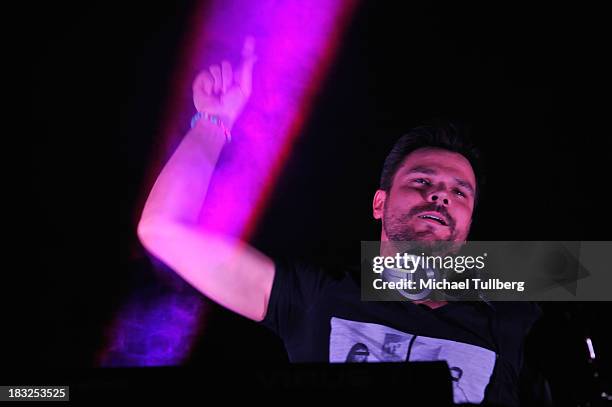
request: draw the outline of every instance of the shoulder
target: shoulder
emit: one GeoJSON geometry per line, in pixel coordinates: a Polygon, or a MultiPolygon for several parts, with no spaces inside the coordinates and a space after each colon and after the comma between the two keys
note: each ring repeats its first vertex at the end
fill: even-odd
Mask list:
{"type": "Polygon", "coordinates": [[[497,322],[499,329],[503,332],[507,339],[514,338],[514,340],[523,341],[529,333],[534,325],[542,316],[542,311],[539,305],[533,302],[494,302],[495,312],[497,322]]]}
{"type": "Polygon", "coordinates": [[[283,257],[274,257],[275,270],[279,275],[300,280],[319,280],[328,282],[339,281],[351,276],[358,276],[359,268],[353,267],[349,267],[342,265],[321,263],[314,261],[309,261],[301,259],[294,259],[283,257]]]}
{"type": "Polygon", "coordinates": [[[274,285],[273,290],[291,297],[295,300],[306,303],[310,303],[335,287],[339,287],[345,284],[357,284],[359,280],[359,276],[358,269],[339,265],[329,264],[322,264],[315,262],[310,262],[299,259],[291,259],[280,257],[274,258],[275,270],[274,285]]]}
{"type": "Polygon", "coordinates": [[[529,323],[533,323],[541,317],[542,313],[541,307],[536,302],[520,301],[514,302],[493,302],[491,303],[496,313],[501,317],[517,321],[523,321],[529,323]]]}

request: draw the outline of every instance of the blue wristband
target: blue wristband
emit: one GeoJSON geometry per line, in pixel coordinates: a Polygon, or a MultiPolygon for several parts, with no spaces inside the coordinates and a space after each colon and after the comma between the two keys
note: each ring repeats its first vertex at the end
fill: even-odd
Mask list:
{"type": "Polygon", "coordinates": [[[229,131],[225,126],[221,120],[218,115],[212,115],[206,112],[199,111],[192,117],[190,125],[192,129],[196,124],[199,120],[204,119],[216,125],[222,129],[228,143],[231,142],[231,135],[229,131]]]}

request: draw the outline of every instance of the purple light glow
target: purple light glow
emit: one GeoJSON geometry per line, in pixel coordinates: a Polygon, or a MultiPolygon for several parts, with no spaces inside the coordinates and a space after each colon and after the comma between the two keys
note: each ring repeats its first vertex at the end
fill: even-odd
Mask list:
{"type": "Polygon", "coordinates": [[[245,1],[236,1],[229,7],[218,7],[205,38],[213,38],[226,31],[227,26],[240,27],[238,32],[232,33],[231,38],[219,39],[220,43],[230,40],[239,46],[245,36],[251,34],[256,38],[256,53],[258,57],[253,76],[253,93],[247,107],[236,124],[234,132],[238,139],[229,149],[217,171],[207,202],[202,212],[202,226],[225,234],[247,238],[254,228],[277,176],[291,150],[293,143],[310,111],[311,105],[338,46],[340,37],[355,6],[356,2],[340,0],[322,0],[306,2],[294,0],[282,1],[263,0],[256,3],[245,1]]]}
{"type": "MultiPolygon", "coordinates": [[[[167,159],[182,137],[188,117],[195,112],[191,104],[191,84],[198,71],[226,58],[235,63],[239,48],[247,34],[255,37],[258,61],[255,65],[251,98],[233,130],[233,139],[222,154],[201,215],[201,227],[246,239],[252,233],[296,138],[309,115],[312,103],[339,45],[342,34],[357,5],[357,0],[258,0],[213,0],[196,12],[191,23],[194,31],[186,42],[184,53],[170,92],[167,114],[161,127],[162,150],[158,154],[151,177],[156,177],[161,163],[167,159]]],[[[148,303],[141,303],[137,296],[116,319],[109,331],[111,342],[100,358],[102,366],[140,366],[177,364],[185,360],[203,324],[205,311],[201,301],[193,298],[187,314],[176,304],[181,293],[162,297],[148,303]]]]}
{"type": "Polygon", "coordinates": [[[165,366],[181,364],[189,355],[188,351],[199,334],[198,325],[204,311],[201,299],[181,293],[167,293],[147,299],[142,295],[135,295],[130,302],[123,307],[120,317],[115,321],[115,325],[108,334],[111,338],[111,343],[99,358],[98,364],[107,367],[136,366],[165,366]]]}

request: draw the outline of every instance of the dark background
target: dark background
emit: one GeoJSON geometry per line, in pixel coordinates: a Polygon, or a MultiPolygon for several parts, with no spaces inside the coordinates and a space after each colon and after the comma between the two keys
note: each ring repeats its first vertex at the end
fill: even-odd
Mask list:
{"type": "MultiPolygon", "coordinates": [[[[472,231],[471,240],[609,240],[608,173],[600,171],[610,147],[605,101],[593,102],[607,90],[607,80],[600,79],[602,48],[596,10],[510,9],[463,6],[397,6],[365,1],[358,9],[314,106],[313,114],[300,135],[251,243],[270,255],[290,256],[325,262],[341,262],[353,253],[358,240],[376,240],[380,226],[371,218],[371,201],[385,155],[402,132],[437,116],[470,122],[474,138],[485,155],[488,182],[472,231]]],[[[18,35],[29,73],[26,109],[33,114],[19,133],[25,146],[19,160],[24,175],[17,201],[28,213],[14,240],[18,243],[19,274],[27,283],[25,292],[8,297],[13,305],[7,311],[15,317],[4,361],[16,367],[91,367],[104,341],[104,329],[133,292],[145,291],[150,295],[172,291],[195,295],[169,272],[155,270],[135,237],[135,227],[152,170],[151,161],[170,82],[195,2],[183,1],[170,5],[42,4],[26,12],[18,35]]],[[[593,335],[609,381],[612,340],[605,330],[611,308],[608,303],[562,304],[543,304],[546,316],[535,330],[528,353],[550,381],[559,400],[570,402],[583,396],[588,373],[583,335],[593,335]]],[[[202,299],[213,310],[188,364],[197,365],[213,361],[285,362],[282,344],[271,333],[202,299]]]]}

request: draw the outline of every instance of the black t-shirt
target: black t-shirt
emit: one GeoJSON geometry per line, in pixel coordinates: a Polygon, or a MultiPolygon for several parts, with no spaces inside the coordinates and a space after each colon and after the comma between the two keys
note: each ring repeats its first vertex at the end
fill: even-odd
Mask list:
{"type": "Polygon", "coordinates": [[[266,316],[262,323],[280,336],[283,340],[291,362],[396,362],[438,360],[446,360],[451,372],[455,402],[480,403],[484,401],[509,406],[518,405],[518,378],[522,363],[523,342],[532,325],[540,317],[540,310],[535,304],[526,302],[450,302],[444,306],[434,309],[408,302],[375,302],[361,301],[358,276],[349,270],[344,271],[326,270],[320,267],[277,259],[275,263],[275,275],[266,316]]]}

